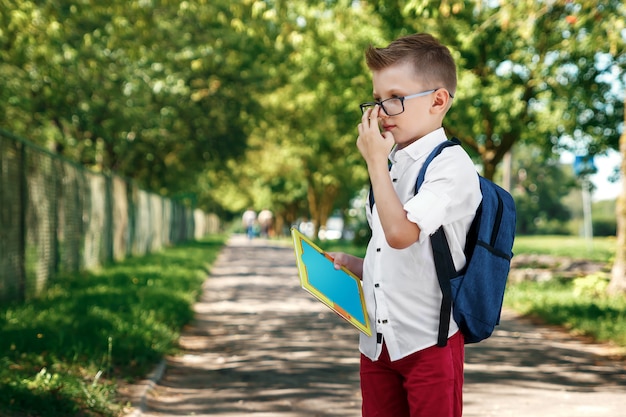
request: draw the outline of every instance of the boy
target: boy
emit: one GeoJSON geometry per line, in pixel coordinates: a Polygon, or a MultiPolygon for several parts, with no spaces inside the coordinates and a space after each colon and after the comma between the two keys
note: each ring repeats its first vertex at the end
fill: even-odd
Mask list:
{"type": "Polygon", "coordinates": [[[375,199],[374,208],[366,214],[373,233],[364,259],[341,253],[333,253],[336,268],[343,265],[361,277],[370,320],[375,326],[374,336],[360,335],[362,410],[364,417],[461,417],[462,410],[464,339],[452,317],[446,347],[436,346],[442,296],[437,279],[429,236],[443,225],[457,270],[462,269],[466,261],[463,251],[466,235],[481,200],[478,176],[470,158],[460,146],[446,148],[430,165],[418,194],[413,195],[417,174],[429,153],[440,143],[447,140],[442,124],[456,91],[456,67],[449,50],[429,34],[415,34],[397,39],[385,48],[368,47],[365,60],[372,73],[374,102],[361,104],[363,114],[358,129],[357,146],[366,163],[375,199]]]}

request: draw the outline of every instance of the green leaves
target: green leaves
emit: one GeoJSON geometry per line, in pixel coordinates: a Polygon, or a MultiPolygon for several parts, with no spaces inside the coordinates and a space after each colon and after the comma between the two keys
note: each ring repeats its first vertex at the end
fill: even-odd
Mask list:
{"type": "Polygon", "coordinates": [[[518,142],[532,143],[550,149],[554,146],[564,146],[563,137],[572,137],[593,153],[599,152],[608,146],[616,148],[622,100],[613,88],[619,77],[608,75],[625,65],[623,50],[625,41],[622,28],[626,11],[620,1],[605,2],[601,5],[591,1],[569,2],[541,2],[529,1],[487,3],[480,1],[442,3],[431,1],[407,2],[403,12],[410,31],[430,31],[451,49],[457,60],[459,71],[459,91],[446,126],[451,133],[459,137],[481,157],[485,175],[491,177],[506,152],[518,142]],[[599,65],[598,51],[606,52],[604,65],[599,65]]]}
{"type": "Polygon", "coordinates": [[[449,134],[458,136],[483,166],[485,176],[492,177],[504,155],[518,143],[532,143],[550,151],[570,144],[593,153],[616,147],[623,111],[625,10],[621,1],[538,2],[533,0],[513,2],[394,0],[372,2],[341,0],[313,2],[199,0],[151,2],[114,0],[100,4],[61,1],[45,3],[0,1],[0,125],[83,164],[101,170],[114,170],[150,189],[169,194],[195,193],[203,207],[229,213],[249,206],[272,205],[278,215],[310,217],[323,224],[328,213],[347,204],[367,182],[366,171],[354,143],[359,116],[358,103],[371,97],[370,73],[364,65],[363,52],[369,44],[383,46],[396,37],[417,31],[431,32],[450,48],[458,64],[459,86],[454,104],[444,123],[449,134]]]}

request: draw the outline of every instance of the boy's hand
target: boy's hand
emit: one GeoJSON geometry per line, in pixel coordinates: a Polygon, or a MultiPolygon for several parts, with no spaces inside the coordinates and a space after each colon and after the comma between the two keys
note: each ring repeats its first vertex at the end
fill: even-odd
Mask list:
{"type": "Polygon", "coordinates": [[[346,265],[347,258],[347,254],[346,254],[342,252],[327,252],[326,254],[332,259],[335,269],[340,269],[342,266],[347,268],[347,263],[346,265]]]}
{"type": "Polygon", "coordinates": [[[372,109],[367,111],[363,114],[361,122],[358,126],[358,131],[359,135],[357,139],[357,146],[360,152],[367,164],[382,164],[387,168],[387,159],[389,154],[395,143],[392,132],[383,132],[381,135],[378,119],[378,115],[381,107],[377,105],[372,109]]]}
{"type": "Polygon", "coordinates": [[[335,269],[341,269],[341,267],[344,267],[361,279],[362,279],[363,263],[363,259],[358,257],[341,252],[328,252],[327,255],[332,258],[335,269]]]}

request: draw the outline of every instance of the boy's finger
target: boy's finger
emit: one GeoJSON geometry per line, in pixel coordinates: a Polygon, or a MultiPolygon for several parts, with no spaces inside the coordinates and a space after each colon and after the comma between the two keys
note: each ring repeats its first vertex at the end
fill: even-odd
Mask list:
{"type": "Polygon", "coordinates": [[[378,113],[376,113],[377,109],[377,105],[376,104],[373,108],[369,109],[369,113],[368,118],[371,122],[372,119],[376,119],[375,115],[378,113]]]}
{"type": "Polygon", "coordinates": [[[369,109],[365,111],[362,116],[362,122],[365,126],[367,120],[370,118],[371,110],[372,109],[369,109]]]}
{"type": "Polygon", "coordinates": [[[378,119],[379,109],[379,105],[377,104],[371,109],[369,117],[370,126],[374,125],[377,126],[378,126],[378,119]]]}

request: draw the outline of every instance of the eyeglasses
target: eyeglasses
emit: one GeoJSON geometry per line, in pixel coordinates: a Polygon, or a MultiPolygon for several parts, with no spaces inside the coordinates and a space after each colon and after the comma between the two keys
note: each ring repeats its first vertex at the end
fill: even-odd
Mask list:
{"type": "MultiPolygon", "coordinates": [[[[381,101],[372,102],[368,102],[360,104],[360,108],[363,113],[377,105],[381,107],[387,116],[393,116],[398,115],[404,112],[404,101],[410,99],[425,96],[431,94],[440,89],[433,89],[402,97],[394,97],[381,101]]],[[[451,93],[450,96],[452,98],[454,97],[451,93]]]]}

